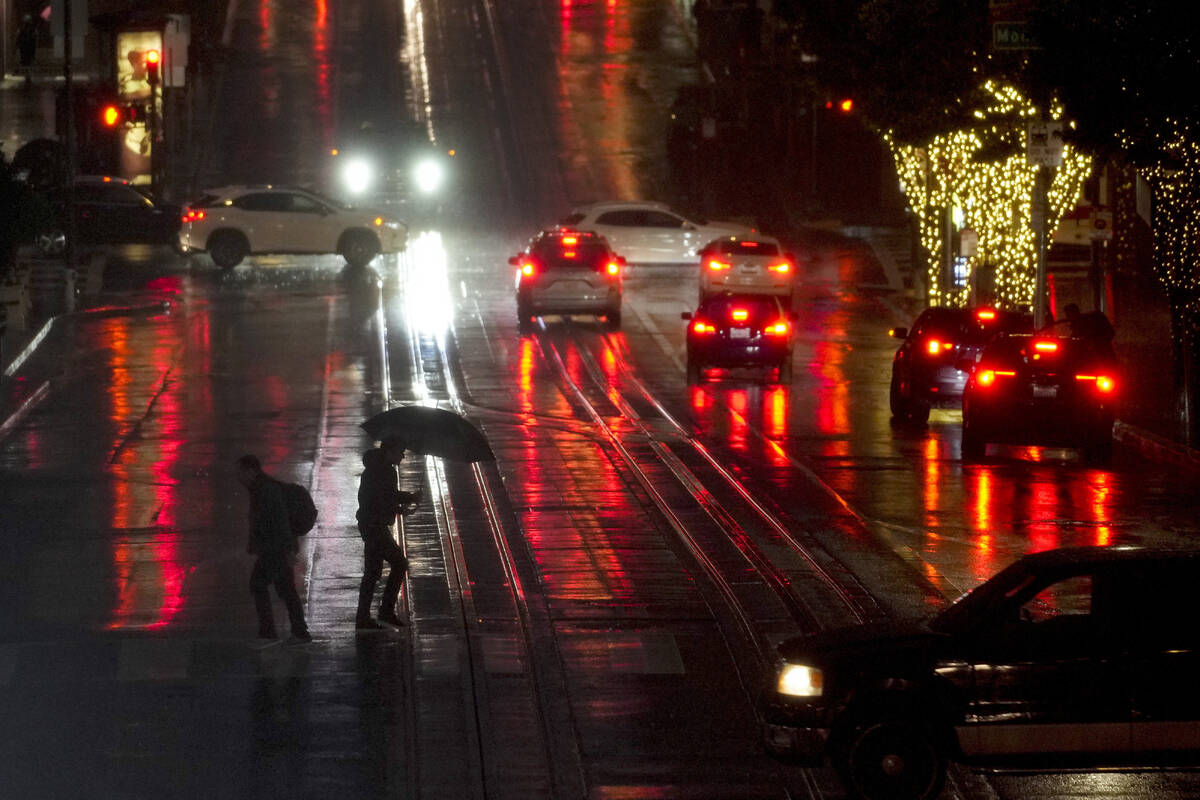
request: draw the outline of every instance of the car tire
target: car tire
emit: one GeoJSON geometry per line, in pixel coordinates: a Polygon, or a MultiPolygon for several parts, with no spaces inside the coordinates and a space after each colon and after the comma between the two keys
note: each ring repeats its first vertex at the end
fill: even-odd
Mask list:
{"type": "Polygon", "coordinates": [[[524,334],[532,332],[534,328],[535,316],[527,302],[518,297],[517,306],[518,328],[520,333],[524,334]]]}
{"type": "Polygon", "coordinates": [[[889,404],[893,419],[898,422],[920,426],[927,424],[930,412],[930,405],[923,403],[919,403],[903,396],[900,390],[898,378],[893,374],[889,394],[889,404]]]}
{"type": "Polygon", "coordinates": [[[778,365],[778,383],[782,385],[791,385],[793,378],[793,365],[790,356],[778,365]]]}
{"type": "Polygon", "coordinates": [[[621,329],[622,319],[622,312],[619,306],[614,310],[609,310],[606,314],[606,323],[609,330],[615,331],[621,329]]]}
{"type": "Polygon", "coordinates": [[[945,781],[947,762],[928,728],[914,720],[903,717],[885,717],[866,721],[853,729],[836,750],[834,765],[846,788],[848,796],[860,800],[930,800],[937,797],[945,781]]]}
{"type": "Polygon", "coordinates": [[[689,385],[704,383],[704,375],[703,366],[696,360],[689,357],[687,361],[686,369],[687,381],[689,385]]]}
{"type": "Polygon", "coordinates": [[[52,227],[39,232],[35,237],[35,246],[41,256],[60,256],[66,252],[67,236],[65,231],[57,227],[52,227]]]}
{"type": "Polygon", "coordinates": [[[1107,438],[1097,437],[1086,443],[1082,449],[1084,459],[1088,462],[1096,465],[1105,466],[1111,463],[1113,454],[1113,443],[1110,434],[1107,438]]]}
{"type": "Polygon", "coordinates": [[[378,239],[372,234],[366,231],[347,231],[342,237],[340,242],[339,251],[351,267],[356,269],[365,267],[380,253],[380,247],[378,239]]]}
{"type": "Polygon", "coordinates": [[[216,265],[224,270],[231,270],[243,261],[249,251],[249,247],[245,238],[241,233],[234,231],[219,231],[211,236],[207,244],[207,249],[211,258],[216,265]]]}
{"type": "Polygon", "coordinates": [[[986,442],[977,435],[970,431],[968,427],[964,426],[962,433],[961,444],[961,455],[963,460],[968,461],[978,461],[984,459],[986,452],[986,442]]]}

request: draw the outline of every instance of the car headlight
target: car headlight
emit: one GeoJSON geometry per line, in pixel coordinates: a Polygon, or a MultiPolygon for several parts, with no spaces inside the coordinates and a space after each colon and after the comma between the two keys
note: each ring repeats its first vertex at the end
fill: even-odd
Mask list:
{"type": "Polygon", "coordinates": [[[342,178],[347,190],[353,194],[361,194],[367,191],[374,181],[374,170],[370,162],[362,158],[352,158],[344,164],[342,171],[342,178]]]}
{"type": "Polygon", "coordinates": [[[414,175],[416,184],[419,191],[424,194],[433,194],[441,188],[445,177],[443,165],[437,160],[433,158],[425,158],[416,163],[414,170],[414,175]]]}
{"type": "Polygon", "coordinates": [[[816,697],[821,696],[823,687],[823,674],[821,670],[807,665],[795,664],[784,664],[779,672],[777,682],[777,690],[780,694],[797,697],[816,697]]]}

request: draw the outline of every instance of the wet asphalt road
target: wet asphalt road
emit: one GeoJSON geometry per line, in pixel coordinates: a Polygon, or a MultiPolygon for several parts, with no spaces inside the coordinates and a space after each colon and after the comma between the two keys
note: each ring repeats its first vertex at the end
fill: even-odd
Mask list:
{"type": "MultiPolygon", "coordinates": [[[[862,618],[921,613],[979,582],[1022,553],[1060,545],[1171,540],[1191,536],[1197,480],[1118,449],[1112,469],[1096,470],[1059,451],[1003,450],[978,466],[961,463],[956,413],[935,411],[927,430],[893,430],[886,407],[891,325],[906,320],[880,271],[853,242],[798,242],[804,257],[793,387],[767,387],[746,373],[690,389],[684,381],[682,321],[695,296],[694,276],[683,270],[632,270],[622,332],[610,333],[593,320],[546,318],[533,335],[518,335],[507,255],[575,201],[663,196],[665,111],[677,85],[696,78],[680,15],[666,2],[315,2],[242,4],[231,29],[238,54],[222,84],[223,117],[253,123],[218,127],[204,173],[211,182],[326,180],[329,147],[367,120],[382,127],[413,120],[457,153],[450,203],[407,208],[414,223],[409,251],[355,275],[333,258],[256,258],[229,274],[159,253],[119,253],[108,269],[106,302],[132,306],[169,300],[172,309],[75,319],[58,328],[19,375],[25,388],[47,384],[45,396],[0,443],[3,573],[0,589],[0,797],[146,796],[333,797],[840,797],[830,773],[779,767],[758,754],[751,702],[770,643],[797,631],[862,618]],[[463,410],[489,434],[499,462],[478,468],[434,461],[406,461],[402,479],[428,498],[401,533],[412,564],[403,602],[410,622],[402,631],[355,638],[352,623],[361,546],[352,525],[364,418],[393,402],[435,402],[463,410]],[[258,643],[247,589],[243,494],[230,465],[241,452],[257,452],[273,473],[312,486],[322,517],[303,545],[299,566],[314,645],[258,643]]],[[[947,797],[1190,797],[1200,786],[1191,774],[990,777],[956,774],[947,797]]]]}

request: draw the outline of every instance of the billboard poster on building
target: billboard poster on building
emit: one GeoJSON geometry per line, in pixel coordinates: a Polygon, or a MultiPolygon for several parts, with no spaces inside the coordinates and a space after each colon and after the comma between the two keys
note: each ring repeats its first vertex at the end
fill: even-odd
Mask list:
{"type": "Polygon", "coordinates": [[[117,85],[120,98],[125,105],[141,107],[145,113],[137,114],[138,122],[125,122],[120,159],[120,168],[122,176],[139,183],[150,183],[152,138],[145,120],[149,115],[157,115],[159,109],[151,108],[152,96],[156,106],[159,100],[152,91],[146,63],[146,54],[151,51],[161,53],[162,35],[160,31],[128,31],[117,34],[116,51],[117,85]]]}

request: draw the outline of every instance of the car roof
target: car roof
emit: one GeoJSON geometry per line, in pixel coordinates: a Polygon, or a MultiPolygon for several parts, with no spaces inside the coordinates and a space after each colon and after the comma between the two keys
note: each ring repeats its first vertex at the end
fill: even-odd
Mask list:
{"type": "Polygon", "coordinates": [[[292,192],[297,191],[312,194],[308,190],[298,186],[279,184],[259,184],[255,185],[239,184],[205,189],[199,194],[206,195],[215,195],[221,197],[228,197],[253,192],[287,191],[292,192]]]}
{"type": "Polygon", "coordinates": [[[129,180],[121,177],[105,175],[77,175],[74,179],[76,183],[84,183],[89,184],[93,183],[100,184],[109,184],[133,186],[133,183],[129,180]]]}
{"type": "Polygon", "coordinates": [[[588,213],[606,210],[623,209],[650,209],[678,213],[665,203],[657,201],[601,201],[595,203],[579,206],[572,209],[572,213],[588,213]]]}
{"type": "Polygon", "coordinates": [[[777,238],[756,232],[753,236],[740,236],[735,234],[716,238],[706,243],[704,247],[706,248],[718,243],[723,242],[739,243],[754,242],[765,244],[771,244],[782,247],[782,243],[777,238]]]}
{"type": "Polygon", "coordinates": [[[1200,558],[1200,547],[1187,543],[1173,544],[1096,546],[1071,547],[1054,549],[1026,555],[1019,562],[1037,570],[1086,564],[1102,564],[1183,558],[1200,558]]]}

